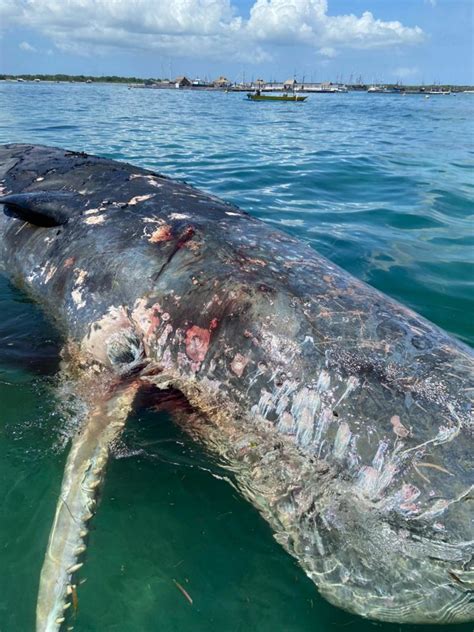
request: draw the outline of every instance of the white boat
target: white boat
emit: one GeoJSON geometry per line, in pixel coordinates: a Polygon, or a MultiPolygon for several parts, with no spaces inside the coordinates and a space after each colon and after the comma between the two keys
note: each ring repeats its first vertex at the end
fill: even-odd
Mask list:
{"type": "Polygon", "coordinates": [[[371,85],[367,90],[368,93],[377,93],[392,94],[398,92],[398,90],[392,89],[386,87],[375,85],[371,85]]]}

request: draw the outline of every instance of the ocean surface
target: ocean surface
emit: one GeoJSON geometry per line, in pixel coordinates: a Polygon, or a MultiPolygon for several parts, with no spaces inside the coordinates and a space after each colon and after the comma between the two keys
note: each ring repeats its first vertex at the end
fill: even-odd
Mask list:
{"type": "MultiPolygon", "coordinates": [[[[131,89],[121,85],[0,83],[0,141],[50,144],[132,162],[180,179],[237,204],[254,215],[310,243],[314,248],[358,277],[398,299],[469,344],[474,345],[473,315],[474,255],[473,195],[474,191],[474,94],[425,97],[375,94],[311,95],[305,103],[248,103],[243,94],[131,89]]],[[[429,626],[401,626],[368,622],[335,608],[322,599],[293,559],[275,542],[268,526],[222,477],[213,459],[181,433],[165,413],[138,412],[129,422],[115,459],[111,461],[83,568],[74,628],[75,632],[339,632],[343,630],[385,632],[429,631],[429,626]],[[193,599],[192,606],[174,582],[181,584],[193,599]]],[[[33,632],[38,579],[61,481],[72,419],[54,390],[61,341],[37,307],[0,276],[0,632],[33,632]]],[[[472,632],[472,624],[433,629],[472,632]]]]}

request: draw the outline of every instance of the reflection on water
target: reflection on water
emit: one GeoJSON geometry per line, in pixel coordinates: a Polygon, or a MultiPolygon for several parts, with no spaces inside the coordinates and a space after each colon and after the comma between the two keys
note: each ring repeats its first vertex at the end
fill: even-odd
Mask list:
{"type": "MultiPolygon", "coordinates": [[[[57,145],[133,162],[185,180],[241,206],[246,210],[311,243],[319,251],[363,279],[399,299],[469,343],[474,344],[471,324],[474,236],[472,228],[472,117],[474,101],[470,94],[440,100],[384,95],[312,95],[304,105],[247,102],[242,95],[130,89],[118,85],[0,84],[0,142],[31,142],[57,145]]],[[[273,539],[269,528],[225,480],[225,472],[175,427],[167,414],[138,410],[131,420],[111,466],[90,540],[84,575],[88,580],[80,589],[75,631],[284,631],[293,632],[379,629],[385,632],[429,629],[425,627],[371,624],[334,608],[318,597],[312,584],[273,539]],[[191,606],[172,580],[181,584],[194,600],[191,606]]],[[[21,632],[33,629],[37,582],[62,475],[65,454],[61,441],[70,430],[71,412],[58,405],[54,388],[61,340],[47,319],[19,292],[0,279],[0,568],[9,570],[0,574],[0,631],[21,632]]],[[[446,626],[445,630],[471,631],[471,626],[446,626]]]]}

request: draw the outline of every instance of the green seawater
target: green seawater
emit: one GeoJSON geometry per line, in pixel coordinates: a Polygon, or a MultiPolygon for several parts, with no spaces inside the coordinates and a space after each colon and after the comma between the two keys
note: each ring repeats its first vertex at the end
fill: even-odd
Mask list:
{"type": "MultiPolygon", "coordinates": [[[[474,267],[473,182],[474,95],[434,97],[353,94],[313,95],[303,104],[247,103],[243,95],[131,89],[121,86],[0,83],[0,142],[44,143],[85,151],[146,166],[191,183],[239,205],[251,213],[303,239],[344,268],[411,307],[472,346],[474,342],[472,324],[474,267]]],[[[337,609],[318,596],[313,584],[274,540],[268,526],[223,478],[223,472],[207,453],[176,428],[168,414],[139,410],[132,417],[110,466],[90,537],[74,628],[75,632],[229,632],[424,631],[431,627],[372,623],[337,609]],[[192,597],[192,606],[174,583],[178,582],[192,597]]],[[[74,417],[64,406],[55,389],[61,340],[37,306],[0,276],[0,632],[33,632],[34,612],[40,570],[59,490],[74,417]]],[[[472,624],[430,629],[472,632],[472,624]]]]}

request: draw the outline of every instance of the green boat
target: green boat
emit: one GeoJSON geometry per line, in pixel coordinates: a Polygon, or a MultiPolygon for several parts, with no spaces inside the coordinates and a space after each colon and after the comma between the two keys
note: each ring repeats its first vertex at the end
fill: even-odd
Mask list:
{"type": "Polygon", "coordinates": [[[283,95],[264,95],[256,93],[247,93],[247,99],[254,101],[279,101],[298,102],[302,102],[306,100],[308,96],[301,96],[285,94],[283,95]]]}

